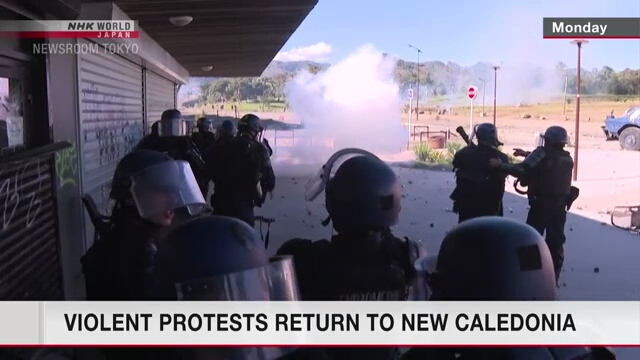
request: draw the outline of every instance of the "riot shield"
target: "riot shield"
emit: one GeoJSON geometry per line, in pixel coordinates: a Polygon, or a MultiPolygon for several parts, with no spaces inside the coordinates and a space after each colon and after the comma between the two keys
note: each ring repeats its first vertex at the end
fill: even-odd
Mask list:
{"type": "Polygon", "coordinates": [[[640,231],[640,204],[635,206],[619,206],[615,207],[611,213],[611,224],[615,227],[626,230],[640,231]]]}

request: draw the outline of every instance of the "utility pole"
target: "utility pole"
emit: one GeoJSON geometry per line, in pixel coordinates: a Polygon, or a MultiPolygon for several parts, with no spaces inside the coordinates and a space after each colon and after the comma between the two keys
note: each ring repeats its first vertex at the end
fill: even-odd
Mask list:
{"type": "Polygon", "coordinates": [[[565,84],[564,88],[563,105],[562,115],[564,119],[566,116],[566,105],[567,99],[568,81],[568,73],[565,73],[565,84]]]}
{"type": "Polygon", "coordinates": [[[408,46],[413,49],[417,51],[417,72],[416,70],[417,76],[416,97],[416,123],[420,122],[419,121],[419,109],[420,87],[420,53],[422,53],[422,51],[416,47],[410,44],[408,46]]]}
{"type": "Polygon", "coordinates": [[[577,71],[577,79],[576,102],[576,110],[574,142],[574,160],[573,177],[573,181],[577,181],[578,167],[579,140],[580,111],[581,78],[581,55],[582,45],[589,42],[586,40],[575,40],[570,43],[577,45],[578,50],[577,71]]]}
{"type": "Polygon", "coordinates": [[[497,72],[500,67],[500,66],[495,65],[497,66],[493,66],[494,72],[494,86],[493,105],[493,125],[496,126],[497,110],[497,72]]]}
{"type": "Polygon", "coordinates": [[[486,91],[485,93],[486,87],[486,82],[483,78],[479,78],[479,80],[483,83],[482,92],[482,115],[480,116],[484,117],[485,115],[485,107],[486,91]]]}

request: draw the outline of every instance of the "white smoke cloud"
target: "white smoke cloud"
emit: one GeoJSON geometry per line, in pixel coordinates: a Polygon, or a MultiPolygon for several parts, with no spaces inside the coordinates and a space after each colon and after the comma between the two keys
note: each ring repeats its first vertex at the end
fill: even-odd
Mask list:
{"type": "Polygon", "coordinates": [[[400,96],[399,87],[394,78],[395,60],[384,56],[371,46],[364,46],[340,62],[319,74],[313,75],[305,71],[301,73],[288,84],[285,91],[291,109],[304,125],[304,129],[296,132],[296,143],[284,155],[279,147],[275,162],[281,174],[283,164],[322,164],[336,151],[343,148],[352,147],[362,148],[380,155],[397,153],[405,147],[408,139],[408,132],[402,125],[400,119],[400,111],[403,101],[400,96]],[[333,147],[326,146],[333,142],[333,147]]]}
{"type": "Polygon", "coordinates": [[[329,45],[323,42],[321,42],[316,44],[304,47],[297,48],[287,51],[281,51],[275,56],[274,60],[281,61],[326,61],[328,56],[334,52],[334,49],[329,45]]]}

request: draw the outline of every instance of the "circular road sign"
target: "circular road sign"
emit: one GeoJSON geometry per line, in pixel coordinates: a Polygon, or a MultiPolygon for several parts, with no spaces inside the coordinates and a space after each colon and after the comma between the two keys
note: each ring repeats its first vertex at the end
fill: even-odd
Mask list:
{"type": "Polygon", "coordinates": [[[468,89],[468,97],[470,100],[474,100],[477,96],[478,90],[478,88],[474,86],[470,86],[468,89]]]}

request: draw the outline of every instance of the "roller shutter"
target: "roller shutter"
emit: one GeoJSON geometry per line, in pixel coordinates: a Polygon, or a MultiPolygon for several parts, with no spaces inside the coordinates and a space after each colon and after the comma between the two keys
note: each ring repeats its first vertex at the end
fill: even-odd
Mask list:
{"type": "Polygon", "coordinates": [[[79,55],[80,123],[80,134],[82,150],[82,193],[91,195],[100,210],[105,214],[109,213],[112,205],[109,199],[110,186],[113,173],[119,160],[134,148],[144,135],[144,109],[143,72],[141,67],[119,56],[105,53],[79,55]]]}
{"type": "Polygon", "coordinates": [[[150,71],[147,71],[146,76],[147,126],[149,129],[153,123],[160,120],[162,112],[176,107],[175,100],[175,84],[171,81],[164,78],[150,71]]]}
{"type": "Polygon", "coordinates": [[[64,299],[59,249],[57,219],[57,208],[54,185],[54,152],[70,145],[56,143],[40,148],[5,156],[0,159],[0,300],[60,300],[64,299]]]}

